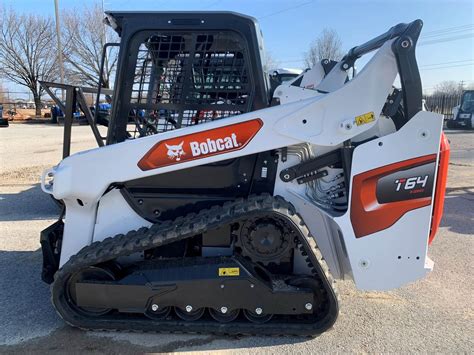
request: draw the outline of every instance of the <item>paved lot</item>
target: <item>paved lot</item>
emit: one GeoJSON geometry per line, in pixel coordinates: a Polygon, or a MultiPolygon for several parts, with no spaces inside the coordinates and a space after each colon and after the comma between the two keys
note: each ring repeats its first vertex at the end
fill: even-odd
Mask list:
{"type": "MultiPolygon", "coordinates": [[[[472,352],[474,335],[473,285],[474,223],[474,133],[462,132],[448,132],[453,151],[442,227],[428,253],[435,262],[435,269],[426,279],[389,293],[357,292],[350,281],[339,282],[342,304],[340,317],[332,330],[315,339],[294,338],[238,337],[219,337],[204,335],[182,335],[84,332],[66,326],[55,313],[50,303],[48,286],[40,281],[41,254],[39,248],[39,231],[53,222],[58,212],[53,202],[40,191],[37,181],[42,170],[58,162],[60,158],[62,134],[61,127],[41,125],[12,125],[0,132],[0,353],[30,352],[113,353],[126,353],[193,350],[198,351],[223,350],[252,352],[359,352],[472,352]]],[[[73,151],[94,147],[88,127],[73,127],[73,151]]]]}

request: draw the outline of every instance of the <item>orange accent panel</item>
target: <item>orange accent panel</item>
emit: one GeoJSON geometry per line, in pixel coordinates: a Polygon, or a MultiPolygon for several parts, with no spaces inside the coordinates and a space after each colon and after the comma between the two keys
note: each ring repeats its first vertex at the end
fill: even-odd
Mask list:
{"type": "Polygon", "coordinates": [[[443,131],[441,138],[440,152],[435,193],[434,197],[433,214],[431,222],[431,229],[429,239],[430,245],[436,234],[440,224],[442,218],[444,205],[445,194],[447,179],[449,162],[450,152],[450,147],[449,142],[446,136],[443,131]]]}
{"type": "Polygon", "coordinates": [[[264,124],[259,118],[225,126],[172,138],[158,142],[145,154],[137,164],[140,169],[144,171],[212,156],[239,150],[244,148],[253,138],[264,124]]]}
{"type": "Polygon", "coordinates": [[[377,201],[376,192],[377,183],[380,178],[395,172],[401,170],[433,162],[437,159],[435,154],[415,158],[380,167],[354,176],[353,181],[351,208],[350,216],[356,238],[359,238],[383,230],[391,226],[404,215],[407,211],[431,205],[431,197],[423,197],[415,199],[392,202],[381,204],[377,201]]]}

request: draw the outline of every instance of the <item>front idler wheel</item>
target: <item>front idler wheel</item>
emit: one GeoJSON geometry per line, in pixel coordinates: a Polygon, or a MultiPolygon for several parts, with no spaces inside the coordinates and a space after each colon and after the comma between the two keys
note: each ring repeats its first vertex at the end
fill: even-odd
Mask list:
{"type": "Polygon", "coordinates": [[[66,289],[66,296],[70,305],[79,312],[86,316],[98,317],[108,313],[112,310],[109,308],[81,307],[77,306],[76,283],[86,281],[96,281],[101,282],[105,281],[108,282],[116,280],[115,276],[111,269],[106,267],[90,266],[75,273],[69,278],[66,289]]]}

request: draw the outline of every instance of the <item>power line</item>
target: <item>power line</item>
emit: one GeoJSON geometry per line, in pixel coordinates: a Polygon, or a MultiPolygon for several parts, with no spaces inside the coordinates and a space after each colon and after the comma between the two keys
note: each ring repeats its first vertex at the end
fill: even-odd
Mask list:
{"type": "Polygon", "coordinates": [[[312,1],[309,1],[290,7],[274,12],[257,18],[260,20],[271,16],[272,16],[288,11],[307,5],[314,2],[314,0],[310,0],[312,1]]]}
{"type": "Polygon", "coordinates": [[[469,64],[452,65],[448,66],[444,66],[432,68],[423,68],[421,69],[422,71],[433,70],[443,69],[459,67],[470,66],[474,66],[474,63],[467,63],[469,64]]]}
{"type": "Polygon", "coordinates": [[[474,59],[467,59],[465,60],[452,61],[448,62],[436,63],[422,65],[421,67],[438,66],[438,65],[451,64],[455,63],[470,62],[474,61],[474,59]]]}
{"type": "MultiPolygon", "coordinates": [[[[428,87],[423,87],[423,89],[433,89],[438,87],[438,84],[434,84],[436,85],[426,86],[428,87]]],[[[462,80],[462,82],[463,82],[468,85],[470,84],[468,83],[474,83],[474,80],[462,80]]]]}
{"type": "MultiPolygon", "coordinates": [[[[449,64],[453,64],[469,62],[474,62],[474,59],[464,59],[466,60],[461,60],[444,62],[427,64],[421,65],[420,68],[430,67],[444,65],[449,64]]],[[[291,63],[304,62],[304,59],[286,59],[284,60],[278,60],[278,62],[283,63],[291,63]]]]}
{"type": "Polygon", "coordinates": [[[438,33],[454,31],[462,29],[469,28],[474,26],[474,23],[470,23],[472,24],[467,24],[458,26],[441,29],[431,31],[427,32],[424,33],[423,36],[428,36],[437,35],[438,33]]]}
{"type": "Polygon", "coordinates": [[[418,44],[418,46],[422,46],[432,44],[445,42],[449,42],[461,39],[471,38],[474,37],[474,33],[472,33],[470,34],[462,35],[440,39],[433,40],[423,41],[418,44]]]}
{"type": "Polygon", "coordinates": [[[434,39],[445,36],[454,35],[458,35],[462,34],[471,33],[474,29],[474,25],[473,27],[454,31],[444,32],[442,33],[425,36],[420,36],[420,38],[425,39],[434,39]]]}
{"type": "MultiPolygon", "coordinates": [[[[469,62],[474,62],[474,59],[464,59],[466,60],[450,61],[446,62],[434,63],[422,65],[421,64],[420,68],[433,67],[449,64],[455,64],[469,62]]],[[[286,60],[278,60],[278,62],[283,63],[293,63],[304,62],[304,59],[288,59],[286,60]]],[[[432,68],[435,69],[437,68],[432,68]]]]}
{"type": "MultiPolygon", "coordinates": [[[[420,46],[434,44],[438,43],[449,42],[474,37],[474,33],[467,34],[463,34],[451,37],[444,38],[432,39],[426,41],[422,41],[417,45],[420,46]]],[[[438,33],[449,30],[454,31],[452,30],[460,31],[460,28],[464,28],[462,31],[465,31],[467,27],[471,27],[474,29],[474,24],[469,24],[467,25],[459,26],[440,30],[427,32],[430,33],[438,33]]],[[[280,63],[303,63],[305,59],[288,59],[286,60],[279,60],[280,63]]],[[[275,14],[290,10],[291,9],[305,5],[313,1],[311,1],[293,7],[281,10],[272,14],[266,15],[260,18],[271,16],[275,14]]],[[[420,67],[434,66],[444,64],[448,64],[468,61],[470,60],[464,60],[462,61],[458,61],[441,63],[429,64],[420,67]]],[[[445,34],[439,34],[437,35],[433,35],[432,37],[444,35],[445,34]]],[[[454,34],[453,32],[448,34],[450,35],[454,34]]],[[[468,31],[471,28],[467,28],[468,31]]]]}

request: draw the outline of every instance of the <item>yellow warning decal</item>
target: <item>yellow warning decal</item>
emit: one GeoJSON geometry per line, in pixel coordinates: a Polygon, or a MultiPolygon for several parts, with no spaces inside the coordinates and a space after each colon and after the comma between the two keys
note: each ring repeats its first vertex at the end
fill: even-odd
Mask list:
{"type": "Polygon", "coordinates": [[[361,125],[369,123],[374,121],[375,120],[375,116],[373,112],[369,112],[362,115],[355,117],[355,122],[357,126],[361,126],[361,125]]]}
{"type": "Polygon", "coordinates": [[[239,276],[240,274],[240,269],[237,267],[232,267],[230,268],[219,268],[218,272],[219,274],[219,276],[239,276]]]}

